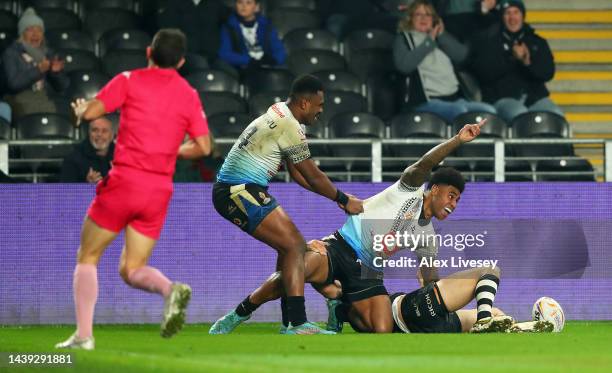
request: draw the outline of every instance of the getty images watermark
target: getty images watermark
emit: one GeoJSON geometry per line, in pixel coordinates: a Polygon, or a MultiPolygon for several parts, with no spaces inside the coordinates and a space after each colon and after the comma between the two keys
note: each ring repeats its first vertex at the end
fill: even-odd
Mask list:
{"type": "Polygon", "coordinates": [[[458,252],[462,252],[466,249],[484,247],[487,231],[475,234],[449,234],[413,233],[396,231],[385,234],[373,234],[372,239],[372,249],[381,255],[373,259],[373,265],[378,268],[418,268],[422,267],[453,268],[465,269],[466,268],[489,267],[495,268],[499,261],[495,259],[465,259],[461,256],[452,256],[447,259],[436,259],[431,255],[420,255],[421,259],[402,257],[395,259],[389,259],[394,253],[400,250],[420,251],[430,254],[433,249],[437,252],[437,248],[444,247],[451,247],[458,252]]]}

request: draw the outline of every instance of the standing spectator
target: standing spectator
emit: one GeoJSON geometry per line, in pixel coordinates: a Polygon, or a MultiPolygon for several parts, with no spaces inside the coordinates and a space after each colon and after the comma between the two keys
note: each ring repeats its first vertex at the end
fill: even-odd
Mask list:
{"type": "Polygon", "coordinates": [[[509,122],[519,114],[529,111],[548,111],[563,115],[562,111],[549,97],[549,92],[544,84],[553,78],[555,71],[555,66],[553,56],[546,40],[536,34],[533,28],[524,22],[525,8],[522,1],[512,0],[501,1],[502,20],[497,28],[480,36],[474,43],[479,48],[474,48],[474,53],[472,66],[482,88],[483,100],[493,104],[502,118],[509,122]]]}
{"type": "Polygon", "coordinates": [[[189,36],[188,51],[206,57],[210,65],[214,67],[217,63],[220,37],[220,29],[228,14],[228,10],[221,0],[173,0],[167,2],[167,6],[160,16],[160,27],[165,28],[178,28],[189,36]]]}
{"type": "Polygon", "coordinates": [[[64,61],[60,60],[46,44],[44,34],[44,25],[43,21],[32,8],[27,8],[18,22],[19,39],[6,49],[3,55],[3,64],[7,81],[7,85],[10,93],[6,98],[12,108],[14,118],[18,118],[28,114],[44,112],[55,113],[57,109],[54,103],[49,97],[49,84],[57,91],[62,91],[67,88],[69,81],[64,72],[64,61]]]}
{"type": "Polygon", "coordinates": [[[260,9],[259,0],[235,0],[235,13],[231,14],[226,24],[222,26],[219,53],[219,58],[237,68],[256,68],[264,65],[273,66],[284,65],[286,58],[286,53],[283,45],[278,36],[277,31],[268,18],[258,13],[260,9]]]}
{"type": "Polygon", "coordinates": [[[431,4],[425,0],[415,0],[407,9],[407,16],[400,22],[399,31],[393,43],[393,56],[396,69],[407,75],[407,109],[426,112],[432,112],[439,115],[450,123],[457,115],[470,111],[483,111],[495,114],[495,110],[492,106],[485,103],[469,101],[461,97],[459,89],[459,82],[454,70],[453,63],[462,63],[468,56],[468,49],[448,33],[444,31],[444,25],[431,4]]]}
{"type": "Polygon", "coordinates": [[[112,165],[114,150],[114,145],[113,141],[115,132],[111,121],[105,117],[101,117],[89,122],[88,138],[76,146],[73,152],[64,159],[60,175],[60,182],[81,182],[96,183],[108,174],[112,165]]]}

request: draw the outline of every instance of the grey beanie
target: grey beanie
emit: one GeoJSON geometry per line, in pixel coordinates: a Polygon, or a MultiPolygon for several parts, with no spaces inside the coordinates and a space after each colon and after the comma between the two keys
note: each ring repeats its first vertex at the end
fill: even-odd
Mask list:
{"type": "Polygon", "coordinates": [[[24,33],[27,28],[34,26],[38,26],[42,28],[44,33],[44,23],[42,19],[38,16],[33,8],[29,7],[23,13],[21,17],[18,22],[18,32],[20,36],[24,33]]]}

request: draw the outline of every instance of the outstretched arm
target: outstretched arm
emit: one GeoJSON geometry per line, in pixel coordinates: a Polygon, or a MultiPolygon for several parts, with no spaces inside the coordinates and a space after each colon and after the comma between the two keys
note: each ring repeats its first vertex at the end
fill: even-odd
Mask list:
{"type": "Polygon", "coordinates": [[[425,181],[428,175],[434,167],[438,164],[461,145],[474,139],[480,134],[480,129],[486,122],[485,118],[477,124],[467,124],[461,129],[457,135],[430,150],[420,159],[406,169],[401,177],[401,181],[405,186],[414,187],[420,187],[425,181]]]}

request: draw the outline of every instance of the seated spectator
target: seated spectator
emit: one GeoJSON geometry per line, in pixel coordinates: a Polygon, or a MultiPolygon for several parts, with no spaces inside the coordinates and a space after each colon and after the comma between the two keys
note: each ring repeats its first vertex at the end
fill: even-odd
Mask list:
{"type": "Polygon", "coordinates": [[[81,182],[96,183],[108,174],[112,165],[114,150],[114,131],[112,122],[104,117],[89,122],[88,138],[76,146],[73,152],[64,159],[60,175],[60,182],[81,182]]]}
{"type": "Polygon", "coordinates": [[[393,56],[396,69],[407,75],[407,105],[404,109],[417,111],[432,112],[439,115],[450,123],[457,115],[470,111],[483,111],[495,114],[495,110],[492,106],[485,103],[469,101],[461,97],[458,79],[454,71],[453,62],[458,64],[466,60],[468,53],[467,48],[456,40],[448,33],[444,31],[444,25],[429,2],[424,0],[415,0],[407,9],[407,15],[400,23],[398,32],[393,45],[393,56]]]}
{"type": "Polygon", "coordinates": [[[471,65],[476,76],[480,83],[484,101],[494,104],[501,118],[509,122],[518,115],[528,111],[548,111],[563,115],[562,111],[549,97],[549,92],[544,84],[553,78],[555,71],[555,66],[552,53],[546,40],[537,35],[533,29],[524,22],[525,12],[524,4],[520,1],[514,0],[505,0],[501,2],[502,20],[496,28],[478,37],[473,43],[479,47],[474,49],[473,60],[471,65]]]}
{"type": "Polygon", "coordinates": [[[49,113],[57,112],[56,106],[49,96],[49,85],[57,91],[60,92],[67,88],[69,81],[64,71],[64,63],[46,44],[44,34],[44,25],[43,21],[32,8],[28,8],[21,17],[18,24],[19,39],[6,49],[3,55],[3,62],[9,93],[6,97],[12,108],[12,114],[14,119],[21,117],[28,114],[44,112],[49,113]]]}
{"type": "Polygon", "coordinates": [[[279,38],[276,30],[268,18],[259,13],[259,0],[235,0],[235,13],[230,15],[226,24],[222,26],[219,53],[219,58],[236,68],[242,69],[249,68],[256,68],[264,65],[271,66],[284,65],[286,58],[286,54],[283,44],[279,38]]]}
{"type": "Polygon", "coordinates": [[[479,33],[498,23],[499,19],[499,14],[497,6],[497,0],[433,0],[433,4],[437,12],[444,21],[447,30],[461,42],[464,43],[468,41],[474,36],[479,33]]]}
{"type": "Polygon", "coordinates": [[[0,100],[0,118],[4,119],[5,120],[9,123],[11,123],[11,119],[12,117],[11,113],[11,109],[9,105],[7,103],[0,100]]]}

